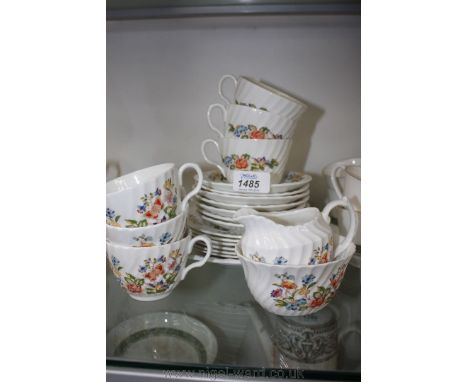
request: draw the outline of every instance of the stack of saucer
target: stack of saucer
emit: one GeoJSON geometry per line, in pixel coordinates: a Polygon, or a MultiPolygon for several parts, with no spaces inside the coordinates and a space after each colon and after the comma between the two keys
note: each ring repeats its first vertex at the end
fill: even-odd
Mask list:
{"type": "MultiPolygon", "coordinates": [[[[234,213],[241,208],[251,208],[260,211],[275,213],[307,207],[309,199],[309,185],[312,179],[310,175],[294,172],[290,172],[282,179],[281,183],[271,185],[270,193],[255,195],[232,192],[232,186],[218,171],[206,171],[203,175],[202,189],[195,198],[195,202],[190,212],[189,226],[193,234],[204,234],[211,238],[212,244],[212,253],[211,262],[217,259],[235,259],[235,246],[244,231],[243,225],[233,221],[234,213]]],[[[204,253],[204,248],[199,246],[199,252],[204,253]]]]}

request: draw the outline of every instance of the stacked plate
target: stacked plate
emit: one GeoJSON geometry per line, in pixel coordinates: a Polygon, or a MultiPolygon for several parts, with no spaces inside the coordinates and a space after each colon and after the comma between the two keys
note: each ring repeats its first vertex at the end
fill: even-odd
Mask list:
{"type": "MultiPolygon", "coordinates": [[[[242,224],[234,223],[232,219],[237,210],[245,207],[272,213],[307,207],[310,195],[309,184],[312,179],[309,175],[296,172],[290,172],[283,178],[281,183],[271,185],[270,194],[254,194],[242,193],[233,191],[232,183],[227,182],[217,170],[204,172],[202,188],[191,207],[189,218],[189,227],[194,235],[203,234],[209,236],[212,241],[212,254],[211,258],[213,262],[228,263],[238,263],[235,252],[235,246],[242,236],[244,229],[242,224]]],[[[195,248],[199,255],[204,255],[205,246],[201,244],[195,248]]]]}

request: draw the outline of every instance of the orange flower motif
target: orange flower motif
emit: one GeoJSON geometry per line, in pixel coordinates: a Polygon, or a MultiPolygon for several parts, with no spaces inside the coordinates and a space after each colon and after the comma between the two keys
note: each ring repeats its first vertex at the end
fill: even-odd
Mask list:
{"type": "Polygon", "coordinates": [[[240,158],[235,161],[235,167],[239,169],[244,169],[248,167],[248,162],[247,160],[243,158],[240,158]]]}
{"type": "Polygon", "coordinates": [[[259,130],[255,130],[250,133],[250,138],[253,139],[264,139],[265,137],[265,135],[263,131],[259,130]]]}
{"type": "Polygon", "coordinates": [[[310,302],[310,307],[312,307],[312,308],[321,306],[325,301],[326,300],[322,297],[318,297],[320,298],[316,298],[310,302]]]}
{"type": "Polygon", "coordinates": [[[290,289],[296,289],[297,287],[297,285],[293,282],[287,280],[283,280],[281,285],[283,288],[290,289]]]}
{"type": "Polygon", "coordinates": [[[138,285],[134,284],[128,284],[127,287],[128,291],[132,293],[141,293],[142,291],[142,287],[138,285]]]}
{"type": "Polygon", "coordinates": [[[157,277],[159,275],[163,274],[164,272],[163,266],[160,264],[158,264],[149,272],[144,275],[144,277],[152,281],[154,281],[157,277]]]}

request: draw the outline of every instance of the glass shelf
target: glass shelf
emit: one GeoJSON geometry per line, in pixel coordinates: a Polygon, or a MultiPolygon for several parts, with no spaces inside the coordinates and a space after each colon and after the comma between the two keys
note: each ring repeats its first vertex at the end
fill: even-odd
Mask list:
{"type": "Polygon", "coordinates": [[[258,15],[263,14],[303,14],[360,15],[360,0],[297,0],[293,1],[275,0],[203,0],[199,1],[189,0],[107,0],[107,20],[114,20],[181,17],[214,16],[224,16],[254,14],[258,15]]]}
{"type": "MultiPolygon", "coordinates": [[[[107,327],[108,339],[112,329],[123,322],[145,314],[155,313],[168,318],[177,317],[196,322],[213,334],[217,344],[217,352],[211,361],[205,355],[214,351],[208,341],[204,348],[206,353],[198,362],[189,362],[190,352],[183,347],[185,342],[199,343],[196,339],[189,339],[190,335],[177,339],[178,353],[170,359],[154,356],[151,339],[127,352],[108,343],[107,354],[107,369],[109,381],[171,379],[213,380],[213,376],[232,379],[236,376],[257,377],[263,380],[267,377],[302,378],[317,380],[360,380],[360,270],[350,265],[339,291],[330,305],[314,315],[299,319],[279,317],[266,312],[255,301],[248,290],[240,264],[228,266],[212,263],[206,265],[189,273],[186,279],[179,284],[171,295],[161,300],[153,302],[139,302],[129,297],[119,284],[107,265],[107,327]],[[178,316],[163,312],[179,313],[178,316]],[[294,337],[295,341],[288,341],[294,337]]],[[[128,339],[122,337],[122,341],[128,344],[128,339]]],[[[186,326],[193,329],[193,323],[186,326]]]]}

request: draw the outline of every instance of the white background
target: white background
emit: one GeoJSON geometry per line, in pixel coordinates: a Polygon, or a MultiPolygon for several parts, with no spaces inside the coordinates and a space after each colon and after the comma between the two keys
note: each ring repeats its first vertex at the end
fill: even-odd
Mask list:
{"type": "MultiPolygon", "coordinates": [[[[464,199],[466,187],[466,91],[468,87],[466,45],[466,6],[463,2],[394,1],[364,3],[362,22],[362,99],[363,217],[362,232],[367,256],[362,262],[362,371],[364,381],[458,381],[466,376],[466,288],[467,253],[465,246],[467,204],[464,199]]],[[[93,1],[76,3],[23,1],[2,4],[0,90],[0,158],[2,177],[0,200],[2,295],[2,378],[6,380],[105,380],[105,297],[104,226],[101,219],[105,203],[104,195],[106,131],[105,4],[93,1]]],[[[294,88],[285,82],[278,85],[294,88]]]]}

